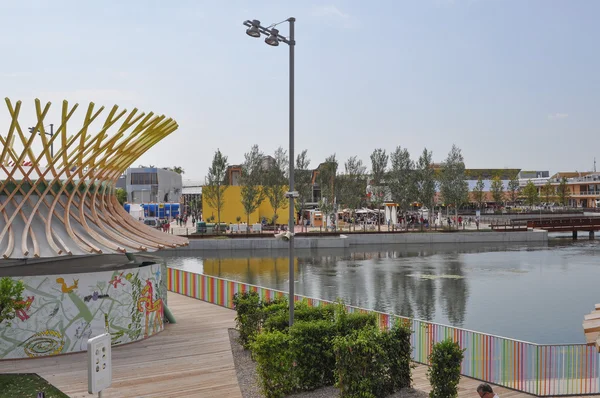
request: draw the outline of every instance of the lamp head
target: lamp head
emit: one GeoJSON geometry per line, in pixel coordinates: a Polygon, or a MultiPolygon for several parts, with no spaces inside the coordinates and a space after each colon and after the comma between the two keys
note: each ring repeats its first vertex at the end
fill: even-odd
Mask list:
{"type": "Polygon", "coordinates": [[[252,26],[247,29],[246,32],[249,36],[256,38],[259,38],[260,36],[259,25],[260,27],[260,21],[258,20],[252,20],[251,23],[252,26]]]}
{"type": "Polygon", "coordinates": [[[265,43],[266,43],[271,46],[277,46],[279,45],[279,41],[278,36],[279,32],[278,29],[273,28],[272,30],[271,28],[271,32],[270,36],[265,39],[265,43]]]}

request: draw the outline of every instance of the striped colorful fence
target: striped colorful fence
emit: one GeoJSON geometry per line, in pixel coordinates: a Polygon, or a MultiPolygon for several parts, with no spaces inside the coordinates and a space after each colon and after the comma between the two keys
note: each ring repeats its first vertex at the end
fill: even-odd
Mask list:
{"type": "MultiPolygon", "coordinates": [[[[459,343],[462,348],[466,349],[461,369],[463,375],[539,396],[580,395],[600,394],[600,357],[595,347],[582,344],[560,345],[541,345],[438,324],[419,320],[410,319],[351,306],[347,306],[348,312],[371,312],[376,314],[380,326],[389,329],[399,318],[411,323],[414,332],[411,339],[414,361],[429,365],[429,355],[434,344],[449,338],[459,343]]],[[[288,296],[285,292],[200,274],[168,268],[168,290],[228,308],[233,309],[233,295],[239,292],[256,291],[263,300],[288,296]]],[[[306,300],[310,306],[331,305],[330,301],[295,295],[294,300],[306,300]]]]}

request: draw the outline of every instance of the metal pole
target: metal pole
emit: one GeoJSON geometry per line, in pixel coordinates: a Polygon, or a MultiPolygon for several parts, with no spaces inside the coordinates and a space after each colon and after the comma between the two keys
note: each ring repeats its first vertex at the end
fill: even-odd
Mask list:
{"type": "MultiPolygon", "coordinates": [[[[52,141],[53,133],[53,124],[50,124],[50,137],[52,141]]],[[[51,144],[51,149],[50,147],[51,152],[51,156],[53,159],[53,141],[51,144]]]]}
{"type": "MultiPolygon", "coordinates": [[[[294,28],[295,18],[292,17],[288,19],[290,24],[289,63],[289,188],[288,192],[294,192],[294,58],[295,36],[294,28]]],[[[293,326],[294,316],[294,245],[295,219],[294,196],[290,193],[289,202],[289,216],[288,229],[291,234],[289,244],[289,325],[293,326]]]]}

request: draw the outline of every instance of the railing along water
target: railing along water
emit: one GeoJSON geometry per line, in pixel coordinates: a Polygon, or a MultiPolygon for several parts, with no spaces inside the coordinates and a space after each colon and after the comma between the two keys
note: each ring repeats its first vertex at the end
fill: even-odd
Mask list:
{"type": "MultiPolygon", "coordinates": [[[[389,329],[398,319],[411,322],[414,333],[411,338],[413,361],[429,365],[429,355],[434,344],[449,338],[457,342],[465,351],[461,369],[463,375],[520,391],[540,396],[579,395],[590,395],[600,393],[600,358],[595,347],[582,344],[548,345],[538,344],[506,338],[430,322],[402,317],[347,305],[348,312],[370,312],[376,314],[380,327],[389,329]]],[[[228,308],[233,309],[233,297],[235,293],[254,291],[264,300],[288,296],[285,292],[207,275],[199,274],[168,267],[168,290],[228,308]]],[[[307,300],[309,306],[331,305],[331,301],[294,295],[295,301],[307,300]]]]}

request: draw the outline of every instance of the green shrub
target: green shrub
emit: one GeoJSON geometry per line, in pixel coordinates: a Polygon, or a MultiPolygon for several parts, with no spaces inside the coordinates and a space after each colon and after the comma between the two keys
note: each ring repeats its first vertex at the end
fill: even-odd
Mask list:
{"type": "Polygon", "coordinates": [[[430,398],[454,398],[458,396],[457,388],[460,380],[460,366],[463,359],[464,350],[456,343],[450,339],[434,344],[430,359],[431,366],[428,371],[428,376],[432,389],[430,393],[430,398]]]}
{"type": "Polygon", "coordinates": [[[335,357],[333,353],[333,340],[337,333],[336,326],[331,320],[318,320],[316,321],[298,321],[289,329],[290,341],[290,349],[293,359],[300,389],[309,390],[328,385],[333,385],[334,379],[335,357]]]}
{"type": "Polygon", "coordinates": [[[259,377],[259,385],[264,396],[268,398],[277,398],[286,396],[295,390],[298,384],[296,380],[292,357],[290,349],[290,335],[277,331],[270,332],[264,331],[257,335],[255,339],[250,345],[253,356],[257,363],[257,373],[259,377]]]}
{"type": "Polygon", "coordinates": [[[381,332],[376,328],[368,327],[345,336],[337,336],[334,340],[334,352],[336,359],[335,371],[336,385],[340,391],[340,397],[359,397],[363,398],[380,397],[385,395],[386,375],[384,360],[386,354],[381,344],[381,332]]]}
{"type": "Polygon", "coordinates": [[[383,348],[386,354],[386,365],[389,370],[389,378],[386,389],[390,394],[405,388],[411,387],[412,383],[412,379],[411,372],[415,365],[412,364],[411,356],[412,348],[410,340],[412,331],[408,322],[402,320],[398,320],[391,330],[383,335],[383,348]]]}
{"type": "Polygon", "coordinates": [[[5,327],[12,326],[10,321],[14,319],[18,310],[25,308],[25,304],[23,300],[22,294],[25,288],[25,287],[22,281],[16,281],[9,277],[2,277],[0,280],[0,323],[6,321],[5,327]]]}
{"type": "MultiPolygon", "coordinates": [[[[334,307],[329,305],[314,307],[309,307],[306,302],[296,302],[294,305],[294,321],[314,321],[323,320],[332,321],[334,316],[334,307]]],[[[287,331],[289,326],[289,309],[286,305],[285,307],[276,307],[276,310],[269,311],[264,318],[264,329],[271,331],[277,330],[280,331],[287,331]]]]}
{"type": "Polygon", "coordinates": [[[239,340],[244,348],[249,348],[249,344],[254,340],[259,330],[262,320],[262,305],[258,293],[254,292],[245,292],[243,293],[236,293],[233,298],[234,308],[237,314],[235,319],[236,323],[236,328],[239,332],[239,340]]]}
{"type": "Polygon", "coordinates": [[[358,312],[354,313],[345,313],[337,318],[337,325],[339,334],[344,335],[348,335],[356,331],[369,327],[377,327],[377,316],[373,313],[361,313],[358,312]]]}

